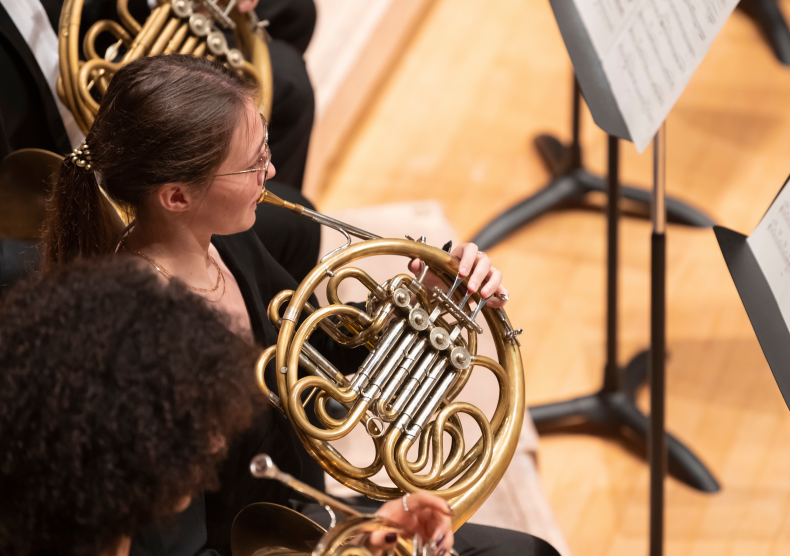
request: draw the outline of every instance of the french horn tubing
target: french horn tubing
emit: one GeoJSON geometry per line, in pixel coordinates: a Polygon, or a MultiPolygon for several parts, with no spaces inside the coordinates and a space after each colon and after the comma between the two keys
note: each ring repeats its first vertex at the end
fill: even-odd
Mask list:
{"type": "Polygon", "coordinates": [[[294,291],[283,291],[273,298],[268,309],[269,320],[279,329],[278,343],[264,351],[257,364],[258,384],[272,405],[289,419],[303,445],[327,473],[346,486],[375,500],[388,500],[421,489],[446,499],[454,511],[453,526],[456,530],[483,504],[503,475],[515,452],[525,412],[524,376],[517,335],[503,309],[491,309],[477,293],[463,295],[457,260],[441,249],[428,245],[424,239],[384,239],[263,191],[261,202],[284,207],[344,233],[348,243],[324,257],[294,291]],[[367,346],[370,352],[355,374],[347,378],[310,344],[310,336],[319,328],[345,347],[367,346]],[[397,255],[409,259],[419,258],[426,266],[420,277],[400,274],[380,284],[362,269],[349,265],[359,259],[381,255],[397,255]],[[492,372],[500,387],[496,408],[490,419],[475,405],[458,399],[475,368],[492,372]],[[375,444],[376,456],[364,468],[352,464],[330,443],[345,436],[357,426],[363,426],[375,444]],[[337,287],[345,280],[358,280],[369,292],[366,311],[341,302],[337,287]],[[497,360],[477,354],[477,335],[484,332],[476,320],[481,314],[486,321],[496,345],[497,360]],[[480,432],[480,438],[467,448],[460,414],[467,414],[480,432]],[[307,300],[325,282],[329,306],[313,308],[307,300]],[[449,290],[436,287],[430,292],[422,283],[428,269],[443,279],[449,290]],[[265,380],[266,367],[274,360],[278,393],[268,389],[265,380]],[[326,409],[331,398],[348,411],[342,419],[333,418],[326,409]],[[305,412],[306,398],[314,398],[315,413],[322,426],[312,425],[305,412]],[[380,485],[370,479],[383,468],[395,486],[380,485]],[[414,461],[407,458],[413,445],[418,454],[414,461]],[[350,236],[364,240],[351,245],[350,236]],[[299,379],[299,368],[309,375],[299,379]],[[451,439],[446,450],[445,437],[451,439]]]}
{"type": "Polygon", "coordinates": [[[215,0],[158,0],[158,4],[142,26],[128,11],[128,0],[117,0],[117,10],[121,24],[111,20],[100,20],[89,28],[83,40],[84,61],[80,59],[79,33],[84,0],[66,0],[61,11],[58,38],[59,72],[57,91],[60,98],[73,114],[81,130],[87,134],[99,109],[100,100],[115,72],[126,64],[138,58],[160,54],[177,53],[211,57],[221,61],[231,68],[256,80],[260,85],[256,103],[260,112],[269,119],[272,103],[272,73],[265,32],[253,11],[243,14],[236,8],[237,0],[229,0],[222,4],[215,0]],[[96,40],[102,33],[110,33],[117,41],[103,54],[97,53],[96,40]],[[237,48],[229,48],[224,31],[233,31],[237,48]]]}

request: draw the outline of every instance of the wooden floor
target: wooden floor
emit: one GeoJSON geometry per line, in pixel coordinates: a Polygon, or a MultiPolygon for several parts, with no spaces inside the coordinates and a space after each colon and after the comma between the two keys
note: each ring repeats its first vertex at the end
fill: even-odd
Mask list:
{"type": "MultiPolygon", "coordinates": [[[[353,138],[318,201],[319,208],[334,209],[417,199],[439,199],[461,237],[471,237],[488,219],[547,182],[548,175],[531,143],[536,134],[548,132],[569,138],[571,67],[546,0],[437,0],[353,138]]],[[[790,554],[790,416],[766,364],[711,231],[670,226],[668,240],[668,345],[668,426],[710,466],[724,487],[717,495],[700,494],[671,479],[667,483],[667,555],[790,554]]],[[[749,234],[790,172],[790,69],[778,65],[752,23],[741,13],[733,14],[668,119],[668,192],[699,206],[724,225],[749,234]]],[[[528,402],[534,403],[558,400],[593,391],[600,386],[604,337],[604,219],[598,212],[553,212],[489,252],[504,273],[511,293],[510,320],[522,328],[528,402]]],[[[648,514],[647,467],[623,445],[615,441],[580,435],[542,436],[540,462],[546,490],[574,555],[647,555],[648,514]]],[[[622,224],[621,363],[645,347],[648,341],[649,224],[629,217],[622,224]]],[[[651,173],[651,150],[639,155],[630,144],[623,146],[622,174],[628,182],[648,186],[651,173]]],[[[585,113],[583,132],[585,164],[600,173],[605,163],[605,137],[585,113]]],[[[790,0],[782,5],[790,16],[790,0]]]]}

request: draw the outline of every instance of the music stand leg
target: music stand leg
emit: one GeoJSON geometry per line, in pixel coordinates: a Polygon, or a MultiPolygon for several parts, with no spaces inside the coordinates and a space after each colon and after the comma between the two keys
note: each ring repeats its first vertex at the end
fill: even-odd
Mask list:
{"type": "Polygon", "coordinates": [[[665,366],[666,340],[665,336],[666,324],[666,208],[664,204],[666,168],[666,124],[664,122],[654,140],[654,175],[652,213],[651,256],[651,272],[650,379],[650,432],[648,436],[650,476],[650,556],[663,556],[664,520],[664,492],[666,469],[665,417],[665,399],[666,379],[665,366]]]}
{"type": "MultiPolygon", "coordinates": [[[[545,433],[574,427],[580,424],[596,424],[612,435],[622,435],[623,429],[628,429],[647,446],[648,441],[649,419],[635,406],[635,394],[647,373],[649,357],[657,351],[639,353],[622,371],[617,363],[618,343],[618,289],[619,217],[619,140],[611,135],[608,142],[607,211],[607,280],[606,323],[606,359],[602,389],[596,393],[569,400],[530,407],[529,410],[539,432],[545,433]]],[[[709,470],[689,449],[676,438],[667,434],[664,441],[668,447],[668,469],[673,476],[692,487],[705,492],[717,492],[720,486],[709,470]]],[[[651,327],[656,330],[664,328],[651,327]]]]}
{"type": "Polygon", "coordinates": [[[790,65],[790,29],[776,0],[741,0],[739,7],[761,27],[777,59],[784,65],[790,65]]]}
{"type": "MultiPolygon", "coordinates": [[[[572,143],[566,147],[553,136],[541,135],[534,139],[537,149],[552,174],[552,180],[537,192],[501,213],[484,226],[471,240],[482,250],[488,250],[519,229],[547,212],[566,205],[583,205],[584,197],[590,192],[606,192],[606,180],[589,172],[582,167],[582,155],[580,137],[581,90],[574,77],[572,121],[572,143]]],[[[669,221],[695,227],[712,227],[715,223],[706,214],[679,200],[669,197],[667,204],[669,221]]],[[[622,197],[647,208],[651,197],[649,191],[628,186],[622,186],[622,197]]]]}

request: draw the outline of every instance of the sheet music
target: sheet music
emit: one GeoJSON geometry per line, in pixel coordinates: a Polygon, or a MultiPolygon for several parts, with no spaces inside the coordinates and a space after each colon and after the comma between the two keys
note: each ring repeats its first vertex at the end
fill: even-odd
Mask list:
{"type": "Polygon", "coordinates": [[[786,325],[790,328],[790,188],[785,185],[747,241],[763,273],[778,304],[786,325]]]}
{"type": "Polygon", "coordinates": [[[707,52],[713,40],[739,0],[573,0],[600,60],[618,106],[637,149],[642,152],[650,142],[707,52]]]}

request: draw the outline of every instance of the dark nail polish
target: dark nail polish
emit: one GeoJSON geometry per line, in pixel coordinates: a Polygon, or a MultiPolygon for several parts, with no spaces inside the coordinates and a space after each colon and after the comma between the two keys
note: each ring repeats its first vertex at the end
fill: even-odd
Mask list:
{"type": "Polygon", "coordinates": [[[398,536],[396,532],[389,532],[385,537],[385,541],[388,545],[397,541],[398,536]]]}
{"type": "Polygon", "coordinates": [[[436,545],[440,545],[445,538],[445,534],[441,534],[436,540],[436,545]]]}
{"type": "Polygon", "coordinates": [[[438,552],[437,556],[444,556],[446,553],[447,552],[445,548],[443,548],[438,552]]]}

